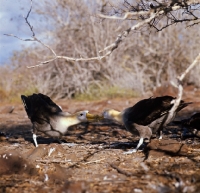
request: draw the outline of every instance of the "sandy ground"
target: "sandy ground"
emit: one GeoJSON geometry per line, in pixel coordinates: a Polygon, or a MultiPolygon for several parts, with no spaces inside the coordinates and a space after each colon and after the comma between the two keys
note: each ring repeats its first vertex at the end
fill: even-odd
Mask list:
{"type": "MultiPolygon", "coordinates": [[[[31,129],[31,124],[26,114],[22,105],[14,105],[13,112],[10,104],[0,106],[0,130],[1,134],[0,141],[0,192],[55,192],[72,193],[121,192],[125,193],[134,192],[138,193],[146,192],[150,193],[193,192],[200,192],[200,139],[193,136],[189,131],[182,137],[182,129],[176,125],[171,125],[164,130],[164,139],[158,140],[155,136],[147,146],[144,145],[139,152],[130,155],[122,154],[126,151],[135,147],[138,141],[138,136],[133,136],[122,127],[122,126],[110,123],[87,123],[78,125],[70,128],[68,134],[63,138],[67,143],[60,144],[48,137],[40,135],[38,138],[39,147],[35,148],[33,144],[31,129]]],[[[76,102],[72,100],[67,101],[63,100],[55,102],[62,106],[64,111],[73,112],[85,109],[90,110],[91,113],[98,113],[107,108],[114,108],[120,110],[132,105],[142,98],[136,98],[132,99],[113,99],[91,102],[76,102]]],[[[183,119],[200,110],[200,91],[191,88],[185,90],[184,101],[193,101],[194,103],[179,113],[176,119],[183,119]]]]}

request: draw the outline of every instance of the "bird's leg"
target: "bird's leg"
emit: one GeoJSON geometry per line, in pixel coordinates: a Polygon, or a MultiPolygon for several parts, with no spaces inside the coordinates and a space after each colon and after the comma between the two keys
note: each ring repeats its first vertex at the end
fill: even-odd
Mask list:
{"type": "Polygon", "coordinates": [[[37,147],[38,147],[37,139],[35,138],[37,138],[36,133],[37,131],[35,127],[35,125],[34,123],[32,128],[33,130],[33,140],[36,148],[37,147]]]}
{"type": "Polygon", "coordinates": [[[181,134],[181,139],[183,140],[185,137],[187,132],[187,128],[183,126],[182,127],[183,132],[181,134]]]}
{"type": "Polygon", "coordinates": [[[162,138],[162,130],[160,130],[160,135],[159,140],[163,139],[162,138]]]}
{"type": "Polygon", "coordinates": [[[37,138],[36,140],[37,137],[35,133],[33,133],[33,140],[36,147],[38,147],[37,138]]]}
{"type": "Polygon", "coordinates": [[[60,138],[56,138],[56,141],[60,144],[64,144],[64,143],[60,138]]]}
{"type": "Polygon", "coordinates": [[[143,144],[144,138],[141,137],[138,144],[136,148],[123,153],[124,154],[131,154],[137,152],[137,151],[142,144],[143,144]]]}

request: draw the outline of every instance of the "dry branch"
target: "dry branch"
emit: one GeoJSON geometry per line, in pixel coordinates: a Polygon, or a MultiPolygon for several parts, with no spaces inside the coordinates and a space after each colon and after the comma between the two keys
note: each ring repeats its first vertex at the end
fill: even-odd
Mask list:
{"type": "Polygon", "coordinates": [[[3,35],[10,36],[11,36],[23,41],[34,41],[39,43],[48,49],[53,53],[54,57],[54,58],[47,60],[44,61],[39,63],[39,64],[31,66],[27,66],[27,68],[32,68],[42,66],[44,64],[45,64],[49,63],[58,59],[64,59],[68,61],[74,61],[78,62],[81,61],[85,61],[100,60],[104,58],[112,53],[111,51],[101,56],[92,57],[88,58],[76,58],[65,56],[61,56],[57,55],[53,49],[51,47],[44,43],[35,36],[35,31],[34,33],[33,27],[28,20],[29,17],[32,10],[32,0],[30,0],[31,2],[30,10],[28,12],[26,17],[24,17],[24,18],[32,33],[32,38],[34,39],[23,39],[15,35],[11,34],[5,34],[3,35]]]}
{"type": "Polygon", "coordinates": [[[121,169],[115,165],[114,164],[110,164],[110,165],[113,169],[117,170],[117,172],[124,175],[128,177],[129,177],[136,175],[130,172],[126,171],[125,171],[121,169]]]}
{"type": "MultiPolygon", "coordinates": [[[[154,12],[154,10],[151,10],[147,11],[143,11],[130,13],[130,12],[125,13],[124,17],[110,16],[104,15],[102,14],[98,15],[103,18],[114,19],[120,19],[124,20],[131,15],[135,15],[139,16],[144,15],[149,15],[149,18],[145,19],[142,21],[124,31],[120,34],[118,36],[114,43],[111,44],[102,50],[98,52],[100,52],[100,53],[109,49],[111,49],[111,52],[117,48],[120,42],[122,42],[122,40],[126,38],[131,31],[137,30],[144,26],[144,25],[149,24],[156,18],[164,14],[165,14],[165,10],[157,11],[159,12],[154,12]]],[[[181,9],[181,6],[175,6],[171,7],[170,11],[173,11],[181,9]]]]}
{"type": "Polygon", "coordinates": [[[111,16],[102,14],[98,14],[99,16],[99,17],[107,19],[123,20],[127,19],[131,16],[138,16],[145,15],[151,12],[149,11],[150,12],[145,11],[141,11],[139,12],[126,12],[123,17],[115,16],[116,15],[111,16]]]}
{"type": "Polygon", "coordinates": [[[68,163],[72,163],[72,161],[70,160],[61,160],[55,159],[51,160],[43,159],[37,159],[36,162],[46,163],[44,164],[49,163],[49,164],[52,163],[62,163],[63,164],[68,163]]]}
{"type": "MultiPolygon", "coordinates": [[[[198,40],[199,32],[196,26],[192,28],[182,29],[182,25],[178,25],[167,29],[163,32],[155,34],[142,30],[142,33],[135,33],[134,36],[129,36],[129,41],[120,44],[129,34],[132,31],[152,25],[157,22],[156,18],[167,15],[169,10],[171,14],[171,9],[156,8],[148,9],[130,9],[113,16],[101,15],[101,17],[120,20],[128,20],[129,27],[127,27],[127,22],[121,22],[120,26],[116,29],[117,22],[111,22],[105,19],[102,24],[97,26],[93,17],[88,17],[86,13],[93,14],[87,4],[80,9],[76,9],[78,0],[75,1],[69,1],[70,4],[57,4],[62,11],[56,9],[50,4],[43,5],[42,10],[44,16],[55,22],[54,41],[53,47],[45,44],[37,38],[31,25],[28,20],[31,14],[32,6],[32,0],[30,9],[25,19],[26,23],[32,32],[32,38],[22,39],[12,34],[5,34],[26,41],[34,41],[39,43],[43,47],[37,49],[27,48],[26,51],[20,51],[20,54],[15,56],[14,62],[24,70],[24,66],[28,64],[30,69],[41,65],[41,68],[36,68],[31,71],[27,70],[31,75],[30,80],[33,81],[37,90],[41,92],[57,99],[66,97],[69,98],[75,97],[80,94],[85,93],[90,96],[99,95],[99,89],[108,89],[115,86],[118,90],[124,88],[142,94],[146,94],[152,91],[156,87],[164,84],[175,77],[182,72],[185,65],[189,63],[199,48],[198,40]],[[70,15],[63,18],[66,8],[68,8],[70,15]],[[121,34],[116,38],[115,32],[120,30],[121,34]],[[116,49],[118,49],[118,54],[110,54],[116,49]],[[43,65],[51,62],[53,65],[43,65]],[[135,24],[130,25],[132,19],[135,24]],[[70,25],[65,20],[70,20],[70,25]],[[183,38],[179,42],[179,36],[183,38]],[[46,56],[50,51],[50,57],[46,56]],[[63,31],[68,32],[70,33],[63,33],[63,31]],[[103,48],[102,53],[99,52],[103,48]],[[110,56],[103,60],[106,56],[110,56]],[[70,55],[71,57],[65,56],[70,55]]],[[[189,81],[199,86],[198,69],[189,81]]],[[[179,5],[175,5],[173,10],[181,10],[184,8],[179,5]]],[[[0,84],[4,85],[7,84],[6,77],[0,84]]],[[[26,81],[22,81],[26,88],[26,81]]]]}
{"type": "Polygon", "coordinates": [[[103,160],[105,160],[105,158],[101,158],[103,159],[95,160],[83,163],[81,163],[85,165],[89,164],[101,162],[103,160]]]}
{"type": "Polygon", "coordinates": [[[80,61],[85,61],[100,60],[108,56],[113,52],[111,51],[110,51],[101,56],[99,56],[88,58],[76,58],[64,56],[60,56],[55,53],[55,52],[51,47],[44,43],[40,40],[34,36],[33,39],[22,39],[17,36],[16,36],[12,34],[5,34],[3,35],[10,36],[11,36],[23,41],[35,41],[41,44],[47,48],[53,53],[54,57],[54,58],[47,60],[44,61],[39,63],[39,64],[31,66],[27,66],[27,68],[33,68],[41,66],[45,64],[49,63],[58,59],[65,59],[67,61],[79,62],[80,61]]]}
{"type": "Polygon", "coordinates": [[[190,71],[195,66],[199,63],[200,63],[200,52],[197,57],[195,59],[189,66],[177,79],[177,84],[178,92],[177,97],[173,106],[168,115],[166,122],[168,122],[168,120],[172,120],[171,119],[174,115],[174,113],[178,107],[181,101],[183,93],[183,89],[182,82],[185,77],[190,71]]]}
{"type": "Polygon", "coordinates": [[[32,38],[34,39],[22,39],[12,34],[6,34],[4,35],[11,36],[12,36],[19,39],[23,41],[35,41],[41,44],[51,51],[54,56],[54,57],[48,60],[43,61],[36,65],[30,66],[28,66],[28,68],[32,68],[44,65],[45,64],[49,63],[58,59],[63,59],[67,61],[79,62],[80,61],[85,61],[100,60],[110,55],[119,45],[128,35],[131,31],[137,30],[141,28],[143,26],[147,24],[151,25],[152,21],[161,16],[166,14],[166,11],[170,12],[173,11],[183,8],[182,6],[178,5],[168,8],[168,10],[164,9],[158,9],[158,11],[155,9],[144,10],[135,12],[126,12],[123,17],[111,16],[109,16],[101,14],[99,16],[103,18],[116,19],[120,19],[124,20],[130,17],[131,16],[136,16],[140,17],[144,15],[148,18],[144,19],[132,27],[125,30],[120,34],[118,36],[114,43],[113,43],[106,47],[98,52],[101,53],[105,51],[107,52],[100,56],[98,56],[85,58],[81,57],[82,58],[77,58],[65,56],[61,56],[57,55],[53,49],[49,46],[37,38],[36,37],[33,28],[28,20],[28,16],[29,17],[32,10],[32,0],[31,1],[31,6],[29,11],[26,17],[24,17],[26,22],[28,25],[32,33],[32,38]]]}

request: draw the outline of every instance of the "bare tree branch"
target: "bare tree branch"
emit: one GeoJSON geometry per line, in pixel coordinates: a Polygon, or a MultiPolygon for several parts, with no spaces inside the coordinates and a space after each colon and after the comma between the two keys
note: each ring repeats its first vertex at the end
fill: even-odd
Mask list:
{"type": "Polygon", "coordinates": [[[11,34],[5,34],[3,35],[10,36],[11,36],[23,41],[34,41],[39,43],[47,48],[53,53],[54,57],[54,58],[41,62],[39,64],[31,66],[27,66],[27,68],[33,68],[41,66],[45,64],[49,63],[58,59],[64,59],[68,61],[77,61],[75,62],[81,61],[85,61],[100,60],[108,56],[113,52],[111,51],[110,51],[101,56],[99,56],[88,58],[76,58],[65,56],[61,56],[57,55],[53,49],[51,47],[44,43],[35,36],[35,31],[34,33],[33,27],[28,20],[29,17],[32,10],[32,0],[30,0],[31,2],[31,6],[29,11],[28,12],[26,17],[24,17],[24,18],[32,33],[32,38],[34,39],[23,39],[15,35],[11,34]]]}
{"type": "MultiPolygon", "coordinates": [[[[5,34],[3,35],[10,36],[14,37],[23,41],[35,41],[41,44],[47,48],[53,53],[54,57],[53,59],[52,57],[52,59],[41,62],[39,64],[31,66],[27,66],[27,68],[32,68],[42,66],[44,64],[46,64],[58,59],[64,59],[68,61],[77,61],[75,62],[82,61],[87,61],[96,60],[100,60],[104,58],[112,53],[112,51],[110,51],[105,54],[101,56],[94,57],[88,58],[76,58],[64,56],[60,56],[56,54],[54,50],[49,46],[46,44],[45,44],[37,38],[34,35],[33,39],[22,39],[17,36],[16,36],[12,34],[5,34]]],[[[32,27],[31,30],[32,32],[32,27]]]]}
{"type": "Polygon", "coordinates": [[[115,16],[116,15],[111,16],[102,14],[98,14],[101,18],[110,19],[124,20],[129,18],[131,16],[138,16],[145,15],[151,12],[143,11],[139,11],[141,12],[126,12],[123,17],[115,16]]]}
{"type": "Polygon", "coordinates": [[[198,64],[200,64],[200,52],[197,57],[195,59],[185,71],[177,78],[178,82],[178,86],[177,84],[178,90],[178,94],[174,104],[168,115],[166,122],[168,122],[168,120],[171,120],[174,115],[174,113],[178,107],[180,103],[182,98],[183,90],[182,82],[185,77],[191,70],[192,69],[198,64]]]}
{"type": "Polygon", "coordinates": [[[144,1],[139,2],[136,6],[132,6],[128,1],[125,1],[126,7],[128,8],[129,6],[130,11],[126,12],[125,13],[123,17],[120,17],[115,15],[111,16],[100,14],[98,15],[103,18],[115,19],[119,19],[123,20],[128,19],[133,19],[132,16],[137,16],[136,20],[142,20],[135,25],[125,30],[120,34],[119,34],[114,43],[113,43],[106,47],[102,50],[99,51],[99,53],[106,52],[102,55],[93,57],[83,58],[84,57],[77,58],[57,55],[53,49],[51,47],[44,43],[36,37],[33,28],[28,20],[29,17],[32,10],[32,0],[31,1],[31,5],[30,9],[27,14],[28,15],[24,18],[32,33],[32,38],[34,39],[22,39],[12,34],[3,34],[8,36],[12,36],[23,41],[35,41],[39,43],[44,46],[51,51],[54,56],[54,57],[48,60],[43,61],[36,65],[30,66],[28,66],[28,68],[32,68],[41,66],[45,64],[49,63],[58,59],[63,59],[69,61],[85,61],[100,60],[110,55],[114,50],[118,48],[119,44],[128,36],[131,31],[137,30],[146,25],[147,24],[152,27],[153,27],[158,31],[160,31],[167,27],[176,23],[185,21],[198,20],[199,18],[191,11],[192,9],[190,5],[194,4],[194,2],[185,0],[184,3],[176,3],[169,6],[170,5],[160,3],[156,1],[156,6],[152,5],[147,1],[142,2],[144,1]],[[187,14],[193,16],[193,19],[188,19],[186,18],[181,20],[173,16],[172,12],[180,9],[184,9],[187,14]],[[173,22],[167,24],[163,27],[159,29],[156,26],[160,20],[163,16],[167,16],[173,22]],[[169,15],[170,13],[171,17],[169,15]]]}
{"type": "Polygon", "coordinates": [[[31,26],[30,21],[29,23],[28,18],[32,10],[32,0],[30,0],[31,2],[30,10],[28,12],[26,17],[24,17],[24,18],[30,29],[32,33],[32,36],[35,37],[35,34],[33,30],[33,26],[31,26]]]}
{"type": "MultiPolygon", "coordinates": [[[[129,12],[125,13],[123,17],[115,16],[116,15],[111,16],[100,14],[99,15],[100,17],[110,19],[119,19],[124,20],[130,17],[131,16],[139,16],[141,17],[143,15],[147,16],[148,18],[140,22],[124,31],[119,35],[118,36],[114,43],[111,44],[102,50],[98,52],[100,52],[100,53],[109,49],[111,49],[111,52],[117,48],[120,42],[122,42],[122,40],[126,38],[131,31],[137,30],[139,29],[146,24],[148,24],[151,26],[152,26],[158,30],[156,31],[160,31],[165,28],[176,23],[186,21],[192,21],[188,19],[178,20],[174,17],[173,17],[176,22],[168,24],[164,27],[160,29],[156,28],[156,26],[155,19],[156,19],[163,15],[166,15],[166,11],[170,13],[172,12],[170,11],[175,11],[183,8],[181,7],[183,6],[175,5],[177,6],[169,7],[168,10],[164,9],[161,10],[156,12],[155,11],[154,9],[150,9],[147,11],[129,12]],[[153,23],[150,22],[154,21],[153,22],[153,23]]],[[[194,20],[200,19],[199,18],[195,16],[194,20]]]]}
{"type": "Polygon", "coordinates": [[[23,39],[13,34],[5,34],[3,35],[14,37],[22,41],[36,41],[33,39],[23,39]]]}

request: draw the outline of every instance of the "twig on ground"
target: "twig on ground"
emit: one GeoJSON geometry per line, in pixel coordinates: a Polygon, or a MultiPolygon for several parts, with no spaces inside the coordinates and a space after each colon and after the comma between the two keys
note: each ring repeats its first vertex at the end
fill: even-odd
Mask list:
{"type": "Polygon", "coordinates": [[[119,168],[115,165],[114,164],[110,164],[110,165],[113,169],[117,170],[117,172],[126,176],[129,177],[133,176],[134,174],[123,170],[119,168]]]}
{"type": "Polygon", "coordinates": [[[97,163],[103,160],[105,160],[105,158],[102,158],[102,159],[90,161],[85,163],[81,163],[85,165],[93,163],[97,163]]]}
{"type": "Polygon", "coordinates": [[[37,159],[36,162],[47,163],[65,163],[74,162],[70,160],[62,160],[58,159],[60,160],[56,159],[51,160],[43,159],[37,159]]]}

